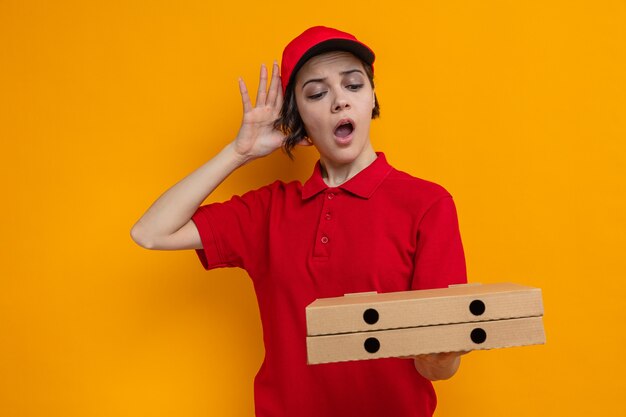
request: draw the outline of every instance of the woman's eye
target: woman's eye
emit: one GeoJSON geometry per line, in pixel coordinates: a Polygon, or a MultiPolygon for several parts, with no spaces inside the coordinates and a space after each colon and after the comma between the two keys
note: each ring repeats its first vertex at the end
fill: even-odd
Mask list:
{"type": "Polygon", "coordinates": [[[361,83],[362,84],[351,84],[347,85],[347,87],[349,90],[356,91],[360,89],[365,85],[361,83]]]}
{"type": "Polygon", "coordinates": [[[318,93],[313,94],[306,96],[310,99],[314,99],[313,100],[321,98],[324,94],[326,92],[320,92],[318,93]]]}

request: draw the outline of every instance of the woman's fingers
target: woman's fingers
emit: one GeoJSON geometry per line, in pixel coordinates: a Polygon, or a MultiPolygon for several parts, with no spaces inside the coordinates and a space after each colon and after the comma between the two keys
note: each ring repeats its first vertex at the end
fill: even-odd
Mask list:
{"type": "Polygon", "coordinates": [[[239,87],[242,99],[242,101],[244,113],[246,113],[252,110],[252,104],[251,104],[249,96],[245,83],[242,78],[239,78],[239,87]]]}
{"type": "Polygon", "coordinates": [[[256,101],[255,105],[256,107],[265,106],[266,102],[267,78],[267,68],[262,63],[260,73],[260,78],[256,101]]]}
{"type": "Polygon", "coordinates": [[[246,85],[242,78],[239,78],[239,86],[242,98],[244,113],[250,112],[256,107],[260,107],[269,106],[280,111],[283,103],[283,96],[279,68],[277,61],[274,61],[272,69],[272,74],[268,91],[267,87],[268,81],[268,70],[264,64],[261,64],[259,85],[257,92],[256,102],[254,106],[252,105],[246,85]]]}
{"type": "Polygon", "coordinates": [[[276,106],[276,101],[278,94],[280,82],[278,72],[278,65],[277,61],[274,61],[272,69],[272,75],[269,90],[269,92],[266,103],[272,106],[276,106]]]}
{"type": "Polygon", "coordinates": [[[275,106],[279,111],[282,109],[283,101],[283,94],[282,85],[281,81],[280,74],[278,74],[277,81],[277,89],[278,91],[275,106]]]}

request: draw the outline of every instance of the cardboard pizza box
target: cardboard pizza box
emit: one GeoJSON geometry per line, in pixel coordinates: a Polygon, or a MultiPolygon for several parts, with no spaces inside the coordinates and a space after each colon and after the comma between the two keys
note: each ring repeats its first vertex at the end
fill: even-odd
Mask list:
{"type": "Polygon", "coordinates": [[[363,293],[351,294],[341,297],[318,299],[306,307],[307,336],[312,336],[436,325],[506,319],[510,318],[543,316],[541,289],[512,283],[497,283],[495,284],[468,284],[451,286],[447,288],[386,293],[363,293]]]}
{"type": "Polygon", "coordinates": [[[527,317],[522,318],[417,327],[411,328],[307,337],[308,364],[317,364],[346,361],[408,356],[431,353],[501,348],[545,343],[545,338],[542,317],[527,317]]]}
{"type": "Polygon", "coordinates": [[[473,284],[457,285],[441,289],[407,291],[390,293],[360,293],[316,300],[306,308],[308,364],[312,364],[391,357],[411,356],[430,353],[492,349],[546,343],[542,319],[543,307],[540,289],[511,283],[494,284],[473,284]]]}

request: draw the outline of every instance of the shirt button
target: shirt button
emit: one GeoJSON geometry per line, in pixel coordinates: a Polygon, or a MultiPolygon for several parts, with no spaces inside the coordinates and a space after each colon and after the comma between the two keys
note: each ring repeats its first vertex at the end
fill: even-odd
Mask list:
{"type": "Polygon", "coordinates": [[[326,220],[330,220],[331,219],[331,215],[330,213],[326,213],[325,218],[326,220]]]}
{"type": "Polygon", "coordinates": [[[323,236],[321,239],[321,241],[323,244],[327,244],[329,240],[327,236],[323,236]]]}
{"type": "Polygon", "coordinates": [[[334,193],[329,193],[327,197],[330,201],[331,200],[334,198],[334,193]]]}

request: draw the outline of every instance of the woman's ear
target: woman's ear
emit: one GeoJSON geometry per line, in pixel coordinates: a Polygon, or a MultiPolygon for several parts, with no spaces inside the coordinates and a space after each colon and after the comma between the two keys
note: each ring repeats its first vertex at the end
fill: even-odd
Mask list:
{"type": "Polygon", "coordinates": [[[374,90],[372,90],[372,109],[376,108],[375,107],[376,98],[374,90]]]}

